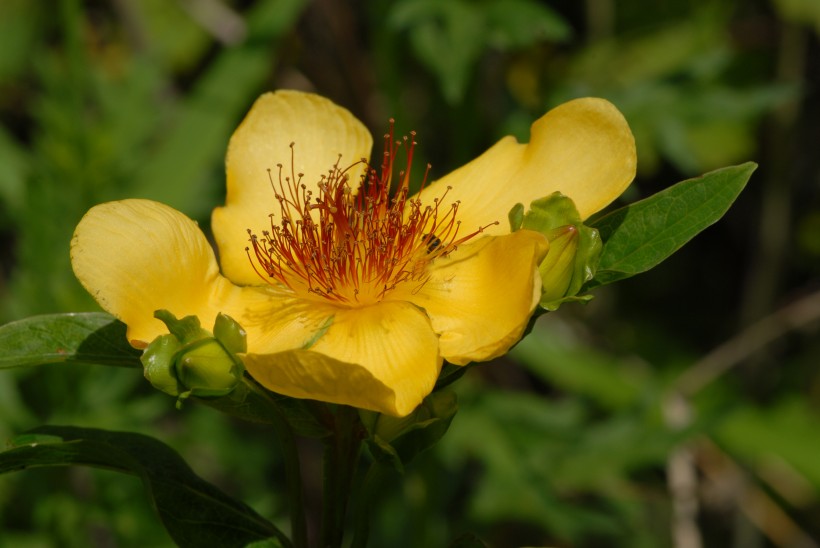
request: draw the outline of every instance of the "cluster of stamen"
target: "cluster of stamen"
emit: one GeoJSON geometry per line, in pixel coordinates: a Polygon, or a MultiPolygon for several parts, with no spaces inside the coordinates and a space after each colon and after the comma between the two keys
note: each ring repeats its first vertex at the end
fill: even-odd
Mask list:
{"type": "Polygon", "coordinates": [[[376,170],[363,159],[345,168],[340,167],[341,156],[316,186],[317,196],[303,181],[304,174],[294,172],[295,143],[291,143],[291,167],[289,171],[277,163],[278,176],[267,170],[274,195],[279,204],[279,213],[270,215],[270,228],[258,236],[249,229],[251,247],[246,248],[252,265],[259,276],[269,283],[282,284],[298,292],[305,291],[341,303],[365,303],[379,301],[390,291],[409,282],[415,292],[428,280],[427,267],[430,261],[452,253],[460,244],[482,232],[486,227],[479,227],[470,234],[459,236],[460,222],[456,219],[460,202],[445,203],[450,187],[426,205],[420,200],[431,167],[427,165],[419,193],[414,198],[409,198],[409,190],[415,132],[396,141],[390,119],[390,132],[384,136],[384,153],[380,169],[376,170]],[[391,197],[396,157],[403,147],[406,152],[406,168],[398,173],[398,185],[391,197]],[[356,165],[366,165],[356,193],[350,187],[349,173],[356,165]]]}

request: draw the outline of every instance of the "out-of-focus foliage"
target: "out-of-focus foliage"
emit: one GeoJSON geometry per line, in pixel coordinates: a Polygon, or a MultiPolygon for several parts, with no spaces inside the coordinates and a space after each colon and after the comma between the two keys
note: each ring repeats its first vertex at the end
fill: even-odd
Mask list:
{"type": "MultiPolygon", "coordinates": [[[[582,95],[604,96],[624,112],[637,138],[640,174],[626,201],[647,197],[675,181],[750,159],[761,165],[730,214],[654,271],[598,290],[590,305],[567,304],[538,321],[529,337],[501,362],[474,367],[454,386],[460,408],[442,441],[385,482],[374,511],[373,546],[443,546],[470,530],[494,546],[668,546],[688,530],[705,545],[816,546],[820,533],[820,394],[817,281],[820,274],[820,158],[817,153],[820,9],[814,0],[670,1],[403,0],[395,2],[260,0],[4,1],[0,3],[0,312],[3,323],[37,313],[95,310],[69,269],[68,246],[74,226],[89,206],[110,199],[141,196],[166,202],[207,225],[209,210],[222,200],[224,151],[229,135],[258,93],[281,86],[315,90],[346,106],[379,136],[392,115],[401,131],[418,131],[417,162],[432,162],[432,179],[469,160],[506,133],[527,140],[529,123],[559,102],[582,95]]],[[[153,391],[137,370],[70,364],[0,374],[0,440],[42,424],[73,425],[152,434],[177,449],[199,475],[286,530],[282,463],[267,425],[251,426],[193,402],[176,412],[173,399],[153,391]]],[[[29,471],[0,477],[0,547],[171,545],[138,480],[83,468],[29,471]]],[[[319,474],[307,474],[307,501],[317,500],[319,474]]]]}

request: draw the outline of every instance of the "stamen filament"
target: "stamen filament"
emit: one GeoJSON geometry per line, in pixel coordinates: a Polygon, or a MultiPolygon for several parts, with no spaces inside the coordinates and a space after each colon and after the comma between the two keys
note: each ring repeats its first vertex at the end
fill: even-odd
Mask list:
{"type": "Polygon", "coordinates": [[[416,292],[428,281],[427,265],[438,258],[447,256],[461,244],[481,233],[489,224],[459,238],[458,200],[444,207],[450,186],[427,206],[422,201],[431,167],[427,164],[417,197],[409,198],[410,181],[415,145],[415,132],[398,140],[394,137],[394,122],[391,118],[388,132],[384,137],[384,149],[380,169],[376,170],[363,159],[343,169],[340,156],[328,172],[320,178],[316,197],[303,182],[304,174],[295,172],[295,143],[291,143],[291,166],[287,176],[281,163],[276,178],[270,169],[268,175],[275,198],[279,204],[279,213],[269,215],[270,230],[263,230],[261,238],[248,229],[250,245],[246,250],[254,271],[268,283],[281,284],[297,292],[304,291],[338,303],[361,304],[380,300],[402,283],[414,282],[416,292]],[[406,168],[398,173],[398,186],[390,198],[397,155],[403,146],[406,152],[406,168]],[[365,166],[357,194],[350,187],[350,171],[360,164],[365,166]]]}

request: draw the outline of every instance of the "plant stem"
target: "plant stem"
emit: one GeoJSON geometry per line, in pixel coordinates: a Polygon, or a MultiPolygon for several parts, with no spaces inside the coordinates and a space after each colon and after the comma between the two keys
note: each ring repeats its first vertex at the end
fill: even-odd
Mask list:
{"type": "Polygon", "coordinates": [[[351,548],[365,548],[367,545],[373,505],[375,495],[380,489],[386,476],[391,472],[391,468],[375,460],[370,466],[363,481],[358,497],[354,519],[355,525],[353,538],[351,548]]]}
{"type": "Polygon", "coordinates": [[[269,401],[271,406],[276,411],[271,415],[276,419],[272,424],[281,445],[285,470],[285,476],[290,515],[291,529],[291,535],[294,548],[307,548],[308,544],[307,525],[304,510],[304,503],[299,455],[297,449],[294,433],[286,418],[282,415],[275,401],[270,398],[265,391],[252,382],[247,382],[246,386],[269,401]]]}
{"type": "Polygon", "coordinates": [[[357,411],[353,408],[339,405],[334,416],[333,433],[325,440],[324,463],[324,493],[322,518],[321,547],[339,548],[342,544],[346,510],[363,437],[362,428],[357,411]]]}

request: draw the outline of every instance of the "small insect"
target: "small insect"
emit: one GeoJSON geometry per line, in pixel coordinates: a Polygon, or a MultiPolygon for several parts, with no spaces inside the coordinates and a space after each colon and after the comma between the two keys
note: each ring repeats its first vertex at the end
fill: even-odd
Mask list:
{"type": "Polygon", "coordinates": [[[427,253],[431,254],[435,251],[440,247],[442,243],[441,239],[432,234],[426,234],[424,238],[427,245],[427,253]]]}

